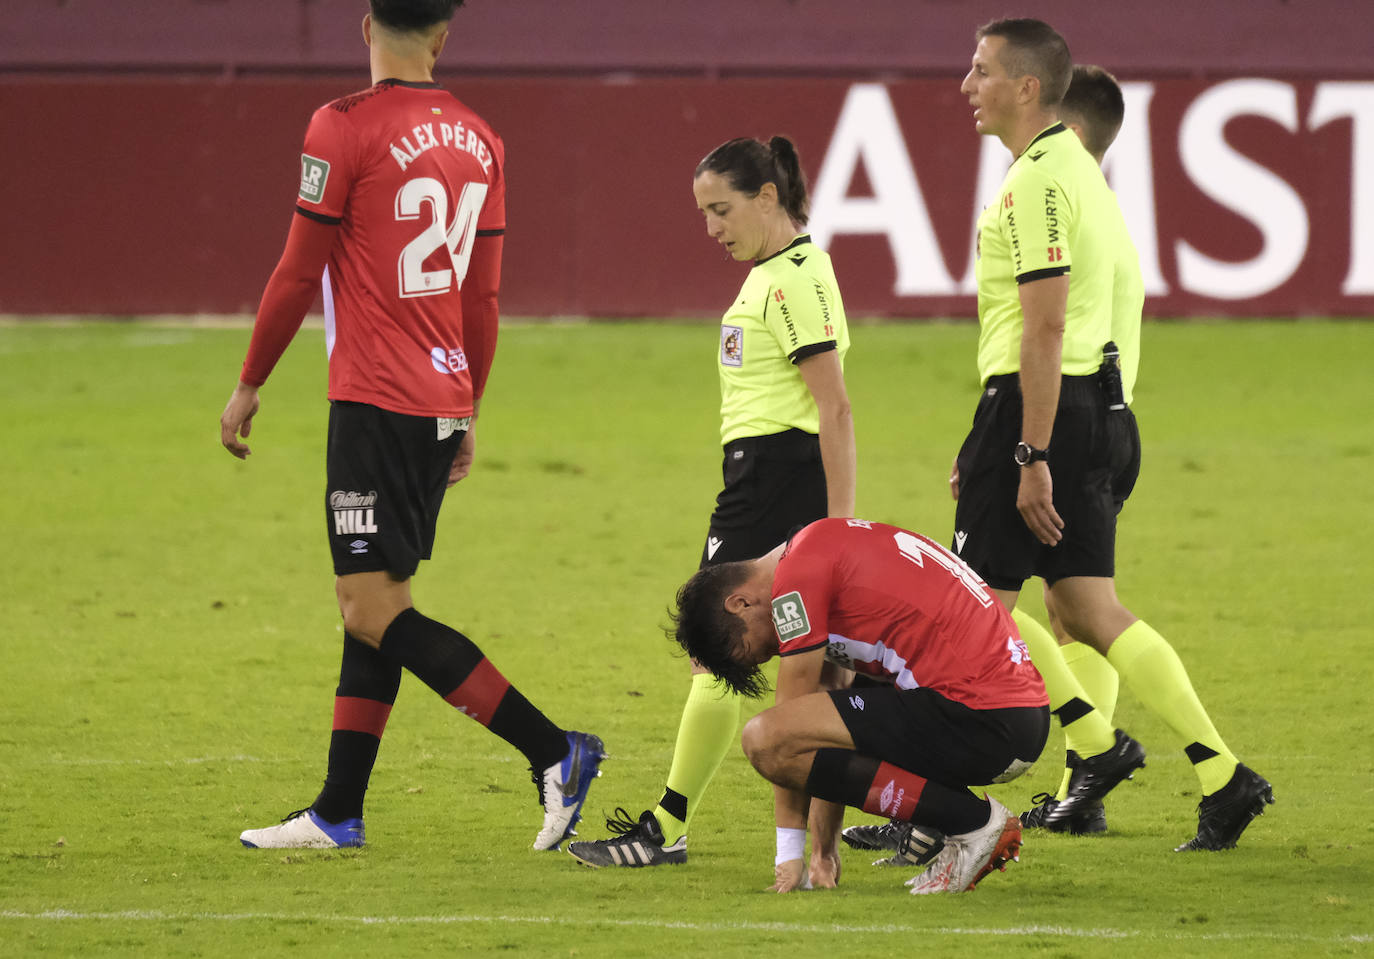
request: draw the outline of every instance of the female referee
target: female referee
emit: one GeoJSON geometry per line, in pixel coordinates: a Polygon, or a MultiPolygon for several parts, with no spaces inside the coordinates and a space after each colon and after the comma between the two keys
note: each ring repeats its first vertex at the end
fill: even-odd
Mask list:
{"type": "MultiPolygon", "coordinates": [[[[856,476],[855,439],[842,367],[849,340],[844,308],[829,256],[804,231],[808,215],[807,186],[796,149],[787,137],[775,136],[765,143],[753,138],[733,138],[714,149],[696,166],[693,190],[708,232],[736,261],[752,261],[752,268],[720,325],[718,363],[720,381],[724,484],[710,522],[700,566],[760,557],[797,529],[820,518],[854,516],[856,476]]],[[[587,865],[642,867],[686,862],[686,828],[722,758],[737,740],[741,697],[718,686],[710,673],[693,663],[692,688],[684,708],[666,789],[658,806],[635,821],[622,809],[606,825],[617,837],[570,844],[570,853],[587,865]]]]}

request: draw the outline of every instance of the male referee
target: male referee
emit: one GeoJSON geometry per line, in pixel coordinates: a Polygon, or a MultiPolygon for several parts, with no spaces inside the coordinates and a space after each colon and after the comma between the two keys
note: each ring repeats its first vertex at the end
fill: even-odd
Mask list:
{"type": "MultiPolygon", "coordinates": [[[[1114,422],[1113,363],[1104,363],[1104,348],[1111,341],[1115,271],[1127,238],[1118,205],[1093,157],[1058,119],[1057,110],[1071,80],[1072,62],[1064,39],[1043,21],[1006,18],[980,27],[970,69],[963,82],[979,134],[999,137],[1015,158],[994,202],[983,211],[978,224],[979,376],[985,388],[950,482],[957,499],[954,548],[1012,610],[1025,579],[1038,574],[1047,582],[1053,608],[1068,632],[1101,653],[1143,701],[1180,735],[1203,791],[1197,834],[1177,850],[1228,849],[1273,798],[1270,784],[1236,760],[1215,729],[1175,651],[1164,638],[1124,607],[1115,595],[1114,576],[1116,502],[1111,484],[1124,439],[1114,422]]],[[[1145,762],[1141,745],[1106,721],[1066,666],[1058,646],[1044,629],[1023,617],[1018,620],[1070,745],[1082,758],[1073,769],[1065,797],[1045,817],[1048,824],[1072,820],[1145,762]]]]}

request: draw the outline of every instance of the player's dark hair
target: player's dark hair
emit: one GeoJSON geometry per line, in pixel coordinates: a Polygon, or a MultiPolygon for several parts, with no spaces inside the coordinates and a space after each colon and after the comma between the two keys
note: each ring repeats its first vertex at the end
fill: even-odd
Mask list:
{"type": "Polygon", "coordinates": [[[461,6],[464,0],[370,0],[370,11],[373,19],[390,28],[401,31],[420,31],[451,20],[456,9],[461,6]]]}
{"type": "Polygon", "coordinates": [[[1008,18],[993,21],[979,28],[975,36],[978,41],[986,37],[999,37],[1007,41],[999,59],[1011,78],[1034,74],[1040,82],[1040,104],[1044,107],[1053,107],[1061,101],[1070,84],[1072,76],[1072,59],[1066,42],[1060,34],[1043,21],[1027,18],[1008,18]]]}
{"type": "Polygon", "coordinates": [[[1073,69],[1071,83],[1059,108],[1060,119],[1082,126],[1085,145],[1089,152],[1100,159],[1116,138],[1124,119],[1124,99],[1120,86],[1112,74],[1095,65],[1076,65],[1073,69]]]}
{"type": "Polygon", "coordinates": [[[703,567],[678,590],[675,609],[669,613],[673,625],[667,632],[692,658],[735,692],[751,698],[759,698],[769,688],[758,665],[739,663],[735,658],[746,627],[742,618],[724,609],[726,597],[748,578],[750,568],[748,562],[735,562],[703,567]]]}
{"type": "Polygon", "coordinates": [[[785,136],[775,135],[766,143],[751,137],[734,138],[721,144],[700,161],[695,170],[696,177],[709,171],[726,178],[732,188],[751,197],[757,195],[766,183],[774,183],[782,206],[795,222],[802,225],[807,224],[809,203],[807,183],[795,145],[785,136]]]}

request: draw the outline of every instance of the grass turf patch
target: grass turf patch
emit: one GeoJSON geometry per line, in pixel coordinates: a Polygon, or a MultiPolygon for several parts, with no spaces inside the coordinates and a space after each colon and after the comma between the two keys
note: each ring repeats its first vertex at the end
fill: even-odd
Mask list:
{"type": "MultiPolygon", "coordinates": [[[[280,955],[349,948],[393,954],[754,955],[840,950],[851,956],[965,947],[1007,956],[1356,954],[1370,949],[1371,827],[1363,814],[1374,789],[1368,638],[1374,558],[1367,476],[1374,459],[1367,384],[1328,370],[1374,353],[1374,325],[1331,322],[1148,325],[1136,405],[1146,448],[1142,479],[1122,518],[1117,585],[1124,601],[1174,643],[1229,746],[1274,783],[1278,801],[1231,853],[1179,857],[1170,850],[1194,830],[1197,785],[1175,738],[1124,689],[1117,718],[1150,748],[1149,766],[1109,798],[1110,834],[1098,838],[1030,834],[1021,861],[968,896],[911,899],[895,874],[846,849],[841,890],[772,897],[770,789],[739,756],[728,758],[693,824],[688,865],[656,870],[585,870],[564,854],[529,850],[541,816],[521,757],[406,677],[368,796],[369,847],[353,852],[248,852],[235,837],[309,802],[321,781],[341,638],[320,514],[325,420],[323,336],[303,331],[264,391],[248,463],[235,462],[218,446],[217,421],[247,343],[246,331],[102,324],[0,327],[0,389],[7,492],[3,603],[8,694],[0,702],[0,929],[13,954],[280,955]]],[[[505,328],[479,430],[477,467],[447,500],[434,561],[423,565],[414,586],[419,608],[467,632],[514,683],[558,723],[602,734],[612,756],[589,798],[582,838],[601,837],[600,812],[651,807],[663,787],[688,673],[659,631],[675,589],[695,566],[719,478],[713,328],[703,325],[620,324],[505,328]]],[[[847,366],[859,445],[859,513],[948,539],[953,513],[945,479],[976,402],[972,326],[858,326],[847,366]]],[[[1034,771],[994,792],[1016,810],[1059,781],[1057,732],[1034,771]]]]}

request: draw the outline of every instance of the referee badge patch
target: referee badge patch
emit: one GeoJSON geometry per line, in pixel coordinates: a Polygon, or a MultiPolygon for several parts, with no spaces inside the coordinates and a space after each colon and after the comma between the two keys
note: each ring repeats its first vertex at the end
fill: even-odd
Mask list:
{"type": "Polygon", "coordinates": [[[323,199],[330,167],[329,162],[302,153],[301,158],[301,179],[299,191],[299,198],[307,202],[318,203],[323,199]]]}
{"type": "Polygon", "coordinates": [[[781,641],[809,633],[811,629],[806,609],[800,593],[794,590],[772,600],[773,618],[775,628],[781,641]]]}
{"type": "Polygon", "coordinates": [[[742,347],[743,329],[737,326],[721,325],[721,344],[720,361],[723,366],[742,367],[742,347]]]}

